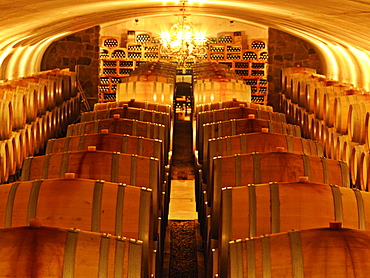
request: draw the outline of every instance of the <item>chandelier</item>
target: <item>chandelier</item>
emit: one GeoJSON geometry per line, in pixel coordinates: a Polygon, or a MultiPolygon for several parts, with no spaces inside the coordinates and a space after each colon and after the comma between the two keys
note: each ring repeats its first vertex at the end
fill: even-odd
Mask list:
{"type": "Polygon", "coordinates": [[[185,68],[186,66],[186,61],[191,60],[195,62],[199,59],[204,59],[205,55],[207,54],[207,50],[206,46],[207,40],[205,33],[201,32],[196,29],[192,23],[187,21],[187,16],[190,16],[185,14],[185,6],[186,0],[182,0],[183,5],[181,17],[181,20],[173,24],[169,31],[160,33],[160,40],[161,44],[160,51],[162,56],[166,56],[170,59],[176,62],[178,67],[185,68]]]}

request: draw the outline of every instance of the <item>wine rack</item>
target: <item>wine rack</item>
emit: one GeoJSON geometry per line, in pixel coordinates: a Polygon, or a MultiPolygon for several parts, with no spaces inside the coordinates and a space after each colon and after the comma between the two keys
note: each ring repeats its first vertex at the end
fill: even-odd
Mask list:
{"type": "Polygon", "coordinates": [[[244,82],[248,85],[252,85],[250,86],[254,85],[254,86],[258,84],[258,79],[244,79],[244,82]]]}
{"type": "Polygon", "coordinates": [[[212,53],[223,53],[225,51],[225,47],[224,46],[216,45],[210,45],[209,47],[209,51],[212,53]]]}
{"type": "Polygon", "coordinates": [[[261,70],[251,70],[251,75],[254,76],[258,76],[260,77],[265,76],[265,71],[261,70]]]}
{"type": "Polygon", "coordinates": [[[108,58],[109,58],[109,54],[107,50],[103,49],[100,53],[100,57],[101,59],[108,58]]]}
{"type": "Polygon", "coordinates": [[[134,52],[128,52],[128,58],[133,59],[138,59],[142,58],[142,53],[134,52]]]}
{"type": "Polygon", "coordinates": [[[121,59],[126,58],[126,54],[124,50],[114,50],[112,53],[111,57],[114,59],[121,59]]]}
{"type": "Polygon", "coordinates": [[[235,69],[235,73],[240,76],[248,76],[249,74],[249,70],[246,70],[242,69],[244,70],[239,69],[235,69]]]}
{"type": "Polygon", "coordinates": [[[122,67],[127,67],[132,68],[134,66],[134,62],[132,61],[120,61],[120,62],[119,66],[122,67]]]}
{"type": "Polygon", "coordinates": [[[144,50],[148,52],[157,52],[159,48],[159,45],[153,45],[151,46],[144,46],[144,50]]]}
{"type": "Polygon", "coordinates": [[[144,56],[144,58],[149,59],[158,59],[158,57],[159,57],[157,53],[145,53],[144,56]]]}
{"type": "Polygon", "coordinates": [[[126,68],[128,69],[124,68],[120,68],[122,69],[119,69],[119,75],[126,76],[128,76],[133,70],[134,69],[126,68]]]}
{"type": "Polygon", "coordinates": [[[227,52],[241,52],[241,46],[236,46],[228,45],[227,48],[227,52]]]}
{"type": "Polygon", "coordinates": [[[263,63],[256,63],[252,62],[251,64],[251,68],[256,69],[265,69],[265,65],[267,64],[263,63]]]}
{"type": "Polygon", "coordinates": [[[265,52],[261,52],[259,55],[259,60],[264,61],[266,61],[267,63],[268,59],[268,53],[264,51],[265,52]]]}
{"type": "Polygon", "coordinates": [[[246,60],[250,61],[255,60],[257,60],[257,56],[258,57],[256,53],[251,51],[247,51],[243,53],[243,59],[246,60]]]}
{"type": "Polygon", "coordinates": [[[216,44],[217,42],[217,38],[215,37],[210,37],[212,38],[208,38],[208,43],[211,44],[216,44]]]}
{"type": "Polygon", "coordinates": [[[239,60],[241,59],[241,55],[239,54],[231,53],[227,53],[227,60],[239,60]]]}
{"type": "Polygon", "coordinates": [[[117,61],[107,60],[103,60],[103,67],[116,67],[117,65],[117,61]]]}
{"type": "Polygon", "coordinates": [[[226,44],[229,43],[233,43],[233,39],[231,35],[223,35],[218,38],[218,43],[222,43],[226,44]]]}
{"type": "Polygon", "coordinates": [[[266,49],[266,42],[261,40],[254,40],[253,42],[252,40],[251,47],[253,49],[258,49],[258,50],[262,49],[266,49]]]}
{"type": "Polygon", "coordinates": [[[213,60],[223,60],[225,59],[225,55],[222,53],[211,53],[210,55],[210,59],[213,60]]]}
{"type": "Polygon", "coordinates": [[[110,83],[110,77],[100,77],[100,83],[101,85],[99,86],[109,85],[110,83]]]}
{"type": "Polygon", "coordinates": [[[117,75],[117,69],[115,68],[103,68],[103,75],[108,75],[112,76],[113,75],[117,75]]]}
{"type": "Polygon", "coordinates": [[[118,47],[118,39],[114,38],[108,38],[104,40],[103,46],[106,47],[110,48],[117,47],[118,47]]]}
{"type": "MultiPolygon", "coordinates": [[[[243,38],[242,32],[235,32],[231,33],[220,33],[215,37],[208,38],[207,43],[208,50],[202,59],[226,65],[230,69],[243,79],[246,84],[251,86],[252,92],[252,101],[259,103],[266,103],[267,90],[268,86],[267,79],[268,52],[266,39],[252,39],[247,41],[245,37],[243,38]]],[[[102,38],[100,55],[101,62],[100,81],[99,93],[101,102],[115,100],[115,93],[122,77],[126,77],[143,62],[152,61],[170,60],[169,56],[160,53],[160,43],[159,38],[153,37],[148,33],[128,31],[126,45],[120,45],[120,39],[115,37],[106,37],[102,38]]],[[[192,62],[188,64],[184,73],[180,68],[176,74],[183,75],[181,74],[192,75],[192,62]]]]}
{"type": "Polygon", "coordinates": [[[146,43],[151,41],[151,38],[149,34],[138,34],[136,38],[136,42],[139,43],[146,43]]]}

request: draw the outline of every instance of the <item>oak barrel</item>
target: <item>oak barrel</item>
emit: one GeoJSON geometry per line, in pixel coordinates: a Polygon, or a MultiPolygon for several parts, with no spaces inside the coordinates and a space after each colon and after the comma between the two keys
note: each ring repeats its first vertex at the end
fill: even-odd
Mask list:
{"type": "Polygon", "coordinates": [[[203,163],[203,168],[205,173],[212,173],[212,161],[213,157],[222,156],[228,156],[238,154],[244,154],[256,152],[262,153],[267,152],[275,152],[277,147],[281,147],[290,152],[315,156],[321,157],[324,156],[322,144],[320,142],[307,139],[301,137],[297,137],[285,134],[260,132],[251,133],[215,138],[209,140],[208,145],[208,154],[206,158],[207,163],[203,163]]]}
{"type": "Polygon", "coordinates": [[[272,152],[268,153],[262,153],[244,154],[231,156],[215,157],[213,160],[213,167],[212,180],[207,186],[207,191],[212,211],[212,227],[213,233],[212,238],[218,239],[217,230],[218,226],[220,205],[221,189],[225,187],[234,187],[252,184],[256,184],[272,182],[297,182],[301,176],[307,176],[309,182],[317,183],[332,184],[343,187],[350,187],[350,182],[348,165],[344,162],[335,160],[293,153],[283,152],[272,152]],[[247,168],[248,171],[242,170],[247,168]]]}
{"type": "Polygon", "coordinates": [[[293,230],[326,227],[329,222],[334,221],[341,222],[344,228],[370,230],[370,222],[366,217],[370,208],[370,193],[331,185],[301,182],[293,183],[275,183],[228,188],[222,190],[221,222],[219,236],[219,248],[221,261],[220,266],[223,273],[226,271],[228,251],[228,241],[243,238],[250,238],[261,235],[278,233],[293,230]]]}
{"type": "Polygon", "coordinates": [[[74,227],[78,229],[100,233],[106,233],[129,238],[135,238],[143,241],[143,264],[146,269],[149,264],[149,249],[153,248],[153,240],[155,231],[153,231],[153,218],[151,206],[151,189],[129,186],[127,185],[96,180],[65,178],[67,179],[52,179],[18,182],[4,185],[0,187],[0,202],[4,205],[0,206],[0,227],[15,227],[29,224],[30,219],[37,218],[46,226],[61,227],[74,227]]]}
{"type": "Polygon", "coordinates": [[[129,101],[114,102],[98,103],[97,102],[94,106],[94,111],[99,110],[106,109],[110,108],[123,107],[127,104],[130,108],[131,107],[141,108],[149,110],[154,110],[160,112],[162,112],[171,113],[172,109],[172,106],[170,105],[153,103],[145,101],[141,102],[142,101],[137,101],[133,99],[129,101]]]}
{"type": "Polygon", "coordinates": [[[0,98],[0,140],[8,139],[10,138],[12,134],[13,124],[13,111],[12,104],[10,101],[6,100],[1,100],[0,98]]]}
{"type": "Polygon", "coordinates": [[[301,137],[301,130],[299,126],[285,123],[259,119],[233,119],[233,120],[204,124],[202,128],[203,142],[199,142],[199,153],[200,161],[207,157],[208,141],[210,139],[220,137],[240,134],[244,133],[248,133],[261,132],[262,130],[267,128],[270,132],[274,133],[278,133],[296,136],[297,137],[301,137]]]}
{"type": "Polygon", "coordinates": [[[152,139],[157,139],[161,140],[164,144],[164,154],[163,156],[166,164],[169,150],[169,144],[165,132],[165,126],[160,124],[145,122],[129,119],[104,119],[100,120],[69,125],[67,131],[67,136],[73,136],[87,134],[100,133],[104,129],[108,129],[108,133],[126,134],[136,136],[140,136],[152,139]]]}
{"type": "Polygon", "coordinates": [[[21,181],[25,181],[39,179],[43,179],[64,178],[66,173],[75,173],[76,178],[92,179],[113,182],[125,183],[129,185],[150,188],[153,190],[153,210],[155,213],[159,211],[162,198],[162,194],[160,178],[159,159],[145,157],[134,155],[109,152],[105,151],[77,151],[73,152],[56,153],[34,157],[29,157],[24,160],[24,165],[22,169],[21,181]]]}
{"type": "Polygon", "coordinates": [[[270,277],[341,277],[345,278],[352,277],[367,277],[369,272],[370,262],[367,258],[370,256],[370,233],[367,231],[363,231],[352,229],[340,229],[322,228],[297,231],[292,231],[285,233],[258,237],[251,239],[243,239],[230,242],[229,266],[229,270],[226,277],[238,278],[247,277],[261,277],[266,274],[270,277]]]}
{"type": "Polygon", "coordinates": [[[27,108],[26,103],[26,98],[24,94],[17,93],[13,91],[0,91],[0,99],[7,100],[11,102],[12,106],[13,114],[12,112],[13,122],[13,130],[25,128],[24,127],[26,123],[26,112],[27,108]]]}
{"type": "Polygon", "coordinates": [[[6,141],[2,140],[1,142],[0,140],[0,183],[4,183],[4,182],[8,181],[9,176],[10,166],[9,159],[10,161],[9,154],[9,149],[8,145],[6,141]]]}
{"type": "Polygon", "coordinates": [[[0,266],[0,273],[5,277],[51,277],[55,278],[66,277],[98,277],[102,275],[106,277],[142,278],[144,271],[142,262],[143,246],[142,241],[123,237],[109,236],[111,235],[83,231],[76,229],[68,229],[49,227],[17,227],[0,229],[0,242],[2,247],[0,250],[1,261],[0,266]]]}
{"type": "Polygon", "coordinates": [[[334,128],[335,126],[337,132],[342,134],[346,134],[348,131],[348,116],[349,108],[351,104],[356,103],[367,101],[370,101],[370,95],[345,95],[347,96],[343,96],[335,98],[334,103],[334,128]]]}

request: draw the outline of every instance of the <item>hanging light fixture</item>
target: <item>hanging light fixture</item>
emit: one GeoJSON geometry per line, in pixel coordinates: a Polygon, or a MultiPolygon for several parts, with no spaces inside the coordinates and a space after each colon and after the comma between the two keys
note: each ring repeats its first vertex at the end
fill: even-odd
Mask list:
{"type": "Polygon", "coordinates": [[[207,44],[207,39],[205,33],[201,32],[196,29],[192,23],[187,21],[187,17],[190,14],[185,14],[185,5],[188,0],[182,0],[183,7],[182,8],[181,20],[180,20],[174,24],[169,31],[160,33],[160,38],[161,46],[160,50],[161,54],[166,56],[177,63],[178,67],[182,68],[186,68],[186,61],[191,61],[195,62],[200,59],[204,59],[207,53],[206,42],[207,44]]]}

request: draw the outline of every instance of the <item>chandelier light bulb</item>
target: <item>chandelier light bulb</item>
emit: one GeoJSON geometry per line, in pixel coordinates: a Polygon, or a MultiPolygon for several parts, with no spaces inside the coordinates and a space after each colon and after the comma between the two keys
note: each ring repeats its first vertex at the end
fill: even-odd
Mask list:
{"type": "Polygon", "coordinates": [[[162,32],[160,35],[160,41],[161,45],[160,49],[160,53],[170,58],[175,62],[177,62],[178,66],[182,67],[186,64],[186,60],[191,60],[195,62],[198,59],[203,59],[205,54],[207,53],[206,45],[207,41],[206,34],[197,30],[192,23],[187,21],[187,15],[185,15],[185,3],[189,1],[182,0],[183,5],[181,21],[179,21],[173,24],[169,31],[162,32]]]}

